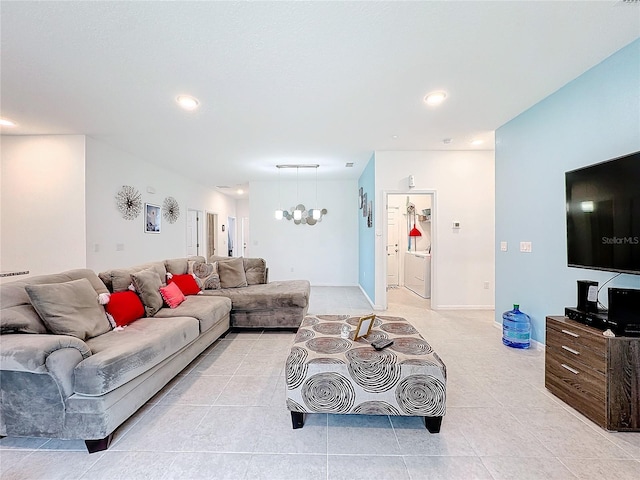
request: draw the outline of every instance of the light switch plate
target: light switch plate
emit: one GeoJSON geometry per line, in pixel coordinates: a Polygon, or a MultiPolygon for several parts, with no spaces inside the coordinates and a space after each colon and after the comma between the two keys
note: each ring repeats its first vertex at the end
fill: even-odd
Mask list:
{"type": "Polygon", "coordinates": [[[530,242],[520,242],[520,252],[529,253],[533,252],[532,251],[532,243],[530,242]]]}

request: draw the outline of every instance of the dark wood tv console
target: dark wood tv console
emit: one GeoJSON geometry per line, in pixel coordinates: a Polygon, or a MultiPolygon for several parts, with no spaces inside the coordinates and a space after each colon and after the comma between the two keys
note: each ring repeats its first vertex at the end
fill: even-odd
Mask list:
{"type": "Polygon", "coordinates": [[[605,337],[601,330],[579,323],[563,316],[547,316],[546,323],[545,385],[549,391],[603,428],[616,431],[640,431],[640,338],[632,337],[605,337]]]}

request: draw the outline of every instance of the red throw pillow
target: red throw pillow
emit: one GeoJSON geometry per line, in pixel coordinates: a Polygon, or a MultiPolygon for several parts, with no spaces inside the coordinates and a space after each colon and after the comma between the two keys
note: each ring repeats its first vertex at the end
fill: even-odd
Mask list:
{"type": "Polygon", "coordinates": [[[111,293],[109,302],[105,306],[106,310],[113,318],[117,326],[124,326],[140,318],[144,317],[145,313],[144,307],[138,295],[132,291],[128,290],[126,291],[111,293]]]}
{"type": "Polygon", "coordinates": [[[194,295],[199,294],[201,290],[198,284],[193,276],[189,274],[185,274],[177,275],[174,274],[168,281],[168,283],[174,283],[180,288],[181,292],[185,295],[194,295]]]}
{"type": "Polygon", "coordinates": [[[171,308],[175,308],[181,304],[185,299],[184,295],[176,283],[171,283],[164,287],[160,287],[160,292],[166,304],[171,308]]]}

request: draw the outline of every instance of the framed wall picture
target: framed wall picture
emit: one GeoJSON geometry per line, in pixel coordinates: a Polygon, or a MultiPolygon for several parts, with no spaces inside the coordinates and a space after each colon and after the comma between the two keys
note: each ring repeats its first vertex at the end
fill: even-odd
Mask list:
{"type": "Polygon", "coordinates": [[[363,187],[360,187],[359,190],[359,208],[362,209],[363,207],[363,187]]]}
{"type": "Polygon", "coordinates": [[[367,225],[369,229],[373,227],[373,210],[372,201],[370,201],[368,205],[367,225]]]}
{"type": "Polygon", "coordinates": [[[375,320],[376,314],[371,314],[373,315],[364,316],[360,318],[358,325],[354,333],[354,341],[358,340],[361,337],[368,335],[372,327],[375,320]]]}
{"type": "Polygon", "coordinates": [[[367,218],[367,208],[368,204],[367,199],[367,193],[364,193],[363,196],[363,203],[362,207],[363,213],[363,217],[367,218]]]}
{"type": "Polygon", "coordinates": [[[161,206],[152,204],[145,203],[145,216],[144,214],[145,224],[144,229],[145,233],[160,233],[161,229],[161,206]]]}

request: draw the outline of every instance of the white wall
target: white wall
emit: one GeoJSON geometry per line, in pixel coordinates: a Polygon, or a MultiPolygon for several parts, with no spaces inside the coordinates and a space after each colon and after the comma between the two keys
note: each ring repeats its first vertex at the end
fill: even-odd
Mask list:
{"type": "MultiPolygon", "coordinates": [[[[2,271],[16,270],[29,270],[31,275],[46,274],[85,266],[85,137],[78,135],[61,135],[57,136],[1,136],[1,234],[0,259],[2,271]]],[[[4,281],[11,281],[25,277],[9,277],[4,281]]]]}
{"type": "MultiPolygon", "coordinates": [[[[376,217],[380,219],[385,207],[384,193],[410,193],[408,186],[408,175],[415,175],[416,188],[411,191],[435,191],[434,204],[432,208],[432,267],[434,274],[432,286],[432,309],[469,308],[494,308],[494,151],[420,151],[392,152],[376,151],[375,156],[376,164],[376,217]],[[460,221],[461,229],[452,229],[453,221],[460,221]],[[484,282],[489,282],[489,289],[484,289],[484,282]]],[[[386,255],[384,242],[386,222],[376,222],[376,306],[386,305],[386,255]]]]}
{"type": "Polygon", "coordinates": [[[358,190],[357,181],[318,181],[318,202],[320,208],[325,208],[329,211],[317,225],[297,225],[291,220],[275,220],[274,213],[278,207],[279,191],[283,209],[288,209],[300,202],[310,209],[315,202],[315,182],[300,180],[300,189],[296,189],[296,181],[284,181],[278,182],[250,182],[251,255],[266,259],[269,270],[269,280],[307,279],[314,285],[336,286],[357,285],[358,246],[358,190]]]}
{"type": "MultiPolygon", "coordinates": [[[[87,136],[86,147],[86,176],[87,232],[86,236],[87,266],[98,272],[109,268],[124,267],[145,262],[186,255],[186,210],[191,209],[214,212],[219,215],[219,229],[229,215],[236,216],[236,203],[235,199],[191,181],[174,172],[152,164],[91,138],[87,136]],[[123,185],[131,185],[141,193],[143,202],[161,205],[167,196],[173,196],[180,206],[180,216],[174,224],[170,224],[162,217],[161,234],[144,233],[142,214],[134,220],[124,220],[116,207],[115,195],[123,185]],[[152,187],[156,193],[148,193],[147,187],[152,187]]],[[[219,251],[226,251],[226,233],[219,232],[219,251]]],[[[202,240],[201,245],[204,249],[206,242],[202,240]]]]}

